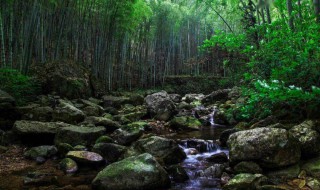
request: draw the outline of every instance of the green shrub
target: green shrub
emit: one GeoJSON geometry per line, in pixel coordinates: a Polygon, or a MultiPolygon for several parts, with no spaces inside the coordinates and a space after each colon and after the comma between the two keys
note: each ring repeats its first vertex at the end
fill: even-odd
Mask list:
{"type": "Polygon", "coordinates": [[[40,89],[40,85],[34,80],[30,77],[24,75],[19,72],[19,71],[11,69],[0,69],[0,89],[4,90],[15,98],[19,106],[20,105],[27,103],[26,102],[31,100],[39,93],[40,89]]]}
{"type": "Polygon", "coordinates": [[[319,111],[320,105],[320,88],[312,85],[312,90],[308,91],[294,85],[286,86],[284,82],[279,81],[275,80],[268,82],[264,80],[259,80],[256,82],[254,82],[254,88],[245,88],[243,95],[248,97],[248,98],[245,104],[239,107],[240,115],[240,119],[247,120],[255,118],[260,119],[264,118],[272,114],[279,109],[284,109],[284,107],[290,111],[293,112],[298,110],[302,113],[307,114],[302,117],[313,117],[312,113],[319,111]]]}

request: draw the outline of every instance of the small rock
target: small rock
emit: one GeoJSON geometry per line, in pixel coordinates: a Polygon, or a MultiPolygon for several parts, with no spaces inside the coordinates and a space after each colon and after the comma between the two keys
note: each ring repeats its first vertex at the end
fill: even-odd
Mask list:
{"type": "Polygon", "coordinates": [[[214,154],[207,158],[206,159],[207,161],[215,163],[223,163],[228,162],[228,156],[225,154],[227,153],[221,152],[220,153],[214,154]]]}
{"type": "Polygon", "coordinates": [[[95,142],[95,144],[102,143],[113,143],[114,141],[111,137],[107,136],[102,136],[98,138],[95,142]]]}
{"type": "Polygon", "coordinates": [[[104,160],[102,156],[96,153],[87,151],[71,151],[67,153],[66,157],[70,158],[80,164],[89,165],[98,165],[104,162],[104,160]]]}
{"type": "Polygon", "coordinates": [[[59,164],[59,169],[64,171],[64,172],[68,174],[70,173],[74,173],[78,171],[78,167],[77,163],[73,160],[69,158],[66,158],[62,160],[59,164]]]}
{"type": "Polygon", "coordinates": [[[208,168],[204,170],[204,174],[206,177],[219,178],[222,176],[222,173],[225,167],[224,165],[220,164],[213,164],[215,165],[211,166],[208,168]]]}
{"type": "Polygon", "coordinates": [[[65,156],[69,151],[73,151],[74,149],[70,144],[64,143],[59,143],[57,146],[58,151],[60,155],[65,156]]]}
{"type": "Polygon", "coordinates": [[[24,155],[26,158],[35,159],[39,157],[48,158],[49,158],[57,154],[58,151],[56,147],[54,146],[37,146],[39,147],[34,147],[25,152],[24,155]]]}
{"type": "Polygon", "coordinates": [[[189,177],[187,173],[183,167],[179,165],[174,165],[169,167],[168,166],[167,171],[171,177],[173,181],[178,182],[176,183],[181,183],[186,181],[189,180],[189,177]]]}

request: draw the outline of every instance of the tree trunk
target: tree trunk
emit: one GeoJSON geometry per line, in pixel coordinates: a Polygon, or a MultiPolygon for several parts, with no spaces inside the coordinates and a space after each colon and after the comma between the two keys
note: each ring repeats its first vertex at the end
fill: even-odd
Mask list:
{"type": "Polygon", "coordinates": [[[293,10],[293,7],[292,0],[287,0],[286,3],[287,1],[287,6],[289,18],[289,26],[291,30],[294,30],[294,19],[292,14],[293,10]]]}
{"type": "Polygon", "coordinates": [[[6,67],[6,63],[5,50],[4,32],[2,20],[2,14],[0,9],[0,31],[1,47],[1,57],[2,67],[6,67]]]}
{"type": "Polygon", "coordinates": [[[320,22],[320,0],[313,0],[314,7],[316,18],[316,20],[319,24],[320,22]]]}
{"type": "Polygon", "coordinates": [[[271,24],[272,20],[271,21],[270,9],[269,5],[266,5],[266,12],[268,24],[271,24]]]}

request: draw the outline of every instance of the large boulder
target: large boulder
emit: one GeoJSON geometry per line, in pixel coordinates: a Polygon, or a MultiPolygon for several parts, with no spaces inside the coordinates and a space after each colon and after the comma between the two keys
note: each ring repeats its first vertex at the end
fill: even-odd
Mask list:
{"type": "Polygon", "coordinates": [[[300,160],[301,152],[300,148],[296,141],[290,137],[288,133],[285,129],[271,128],[258,128],[255,129],[237,132],[233,134],[229,137],[228,144],[230,149],[229,156],[231,163],[235,163],[243,161],[248,161],[255,160],[261,167],[268,168],[275,168],[282,167],[294,164],[300,160]]]}
{"type": "Polygon", "coordinates": [[[39,121],[46,122],[50,122],[52,120],[52,116],[53,110],[52,108],[48,106],[43,106],[45,107],[35,107],[28,110],[27,107],[25,110],[25,107],[19,108],[20,111],[26,110],[27,111],[23,113],[22,118],[22,119],[27,120],[39,121]]]}
{"type": "Polygon", "coordinates": [[[72,124],[75,124],[80,122],[84,120],[85,116],[85,114],[80,110],[67,101],[59,100],[59,104],[58,107],[55,108],[53,112],[53,116],[52,116],[54,121],[60,121],[72,124]]]}
{"type": "Polygon", "coordinates": [[[155,136],[154,136],[147,138],[138,140],[134,145],[134,149],[142,153],[146,152],[156,157],[159,161],[160,162],[164,164],[169,165],[180,163],[182,161],[186,158],[186,154],[185,153],[178,145],[174,140],[168,139],[161,137],[155,136]]]}
{"type": "Polygon", "coordinates": [[[152,155],[146,153],[138,156],[128,158],[115,163],[109,165],[96,176],[92,183],[93,190],[140,190],[159,189],[166,188],[170,187],[170,181],[169,177],[167,173],[156,160],[152,155]]]}
{"type": "Polygon", "coordinates": [[[100,116],[102,115],[104,111],[103,107],[102,107],[99,105],[93,102],[88,100],[81,99],[78,101],[84,105],[84,108],[82,109],[84,113],[88,116],[100,116]]]}
{"type": "Polygon", "coordinates": [[[204,104],[212,104],[217,102],[215,101],[226,101],[228,99],[228,95],[230,91],[231,93],[231,89],[219,89],[221,90],[214,91],[208,95],[207,95],[200,101],[204,104]]]}
{"type": "Polygon", "coordinates": [[[315,130],[313,130],[315,124],[312,120],[308,120],[306,121],[293,127],[289,130],[290,134],[298,141],[301,146],[302,156],[307,157],[312,157],[319,154],[320,152],[320,137],[319,133],[315,130]]]}
{"type": "Polygon", "coordinates": [[[48,122],[30,121],[23,120],[19,121],[16,121],[14,124],[13,130],[21,139],[22,140],[27,143],[46,144],[52,144],[56,133],[61,129],[65,127],[69,127],[72,126],[72,125],[61,122],[48,122]]]}
{"type": "Polygon", "coordinates": [[[169,126],[174,129],[187,130],[199,130],[201,128],[202,124],[198,119],[190,116],[181,116],[179,117],[175,117],[169,122],[169,126]]]}
{"type": "Polygon", "coordinates": [[[126,126],[125,127],[115,130],[111,135],[111,136],[118,144],[123,145],[129,145],[133,142],[140,138],[142,135],[144,130],[140,128],[133,128],[126,126]]]}
{"type": "Polygon", "coordinates": [[[148,114],[158,120],[168,121],[173,115],[175,112],[175,105],[170,96],[167,92],[163,91],[149,95],[145,98],[145,103],[147,106],[148,114]]]}
{"type": "Polygon", "coordinates": [[[0,129],[11,129],[14,123],[19,117],[20,116],[16,109],[16,103],[14,98],[4,91],[0,90],[0,129]]]}
{"type": "Polygon", "coordinates": [[[56,135],[55,138],[55,144],[58,145],[61,143],[67,143],[73,146],[80,145],[86,146],[90,146],[94,144],[97,139],[104,134],[106,130],[105,129],[104,127],[86,127],[72,126],[68,126],[70,127],[65,127],[60,130],[59,131],[56,135]]]}

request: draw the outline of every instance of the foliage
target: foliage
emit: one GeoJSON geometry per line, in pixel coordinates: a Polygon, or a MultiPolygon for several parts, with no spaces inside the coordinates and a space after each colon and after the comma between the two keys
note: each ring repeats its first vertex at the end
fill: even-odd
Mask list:
{"type": "Polygon", "coordinates": [[[11,69],[0,69],[0,81],[1,81],[0,85],[0,89],[1,89],[7,92],[15,98],[18,104],[19,105],[23,104],[35,97],[35,95],[39,92],[40,88],[38,83],[31,78],[20,73],[19,71],[11,69]]]}
{"type": "Polygon", "coordinates": [[[278,109],[282,109],[285,107],[292,112],[298,110],[302,113],[306,113],[305,117],[312,117],[310,114],[320,106],[320,88],[313,85],[311,91],[304,90],[300,87],[297,87],[293,85],[286,86],[284,82],[276,80],[271,81],[267,82],[266,80],[259,80],[254,83],[254,88],[245,88],[243,95],[248,98],[245,104],[239,107],[241,114],[240,119],[248,120],[254,118],[262,119],[273,113],[278,109]]]}

